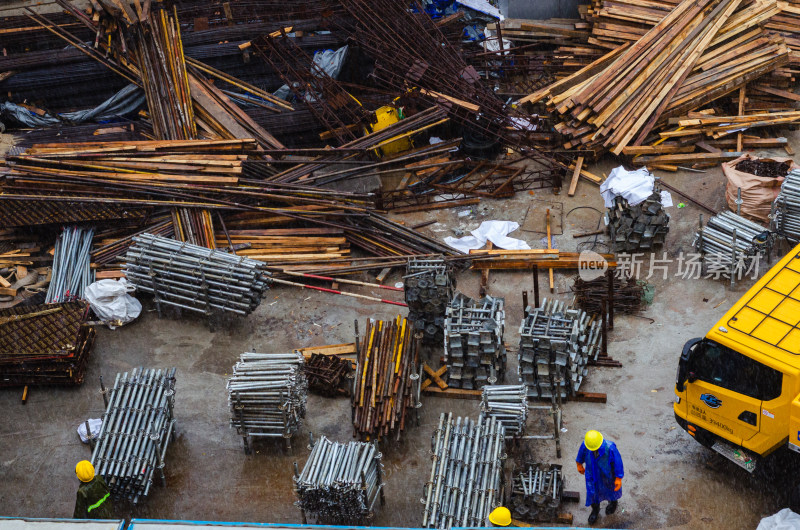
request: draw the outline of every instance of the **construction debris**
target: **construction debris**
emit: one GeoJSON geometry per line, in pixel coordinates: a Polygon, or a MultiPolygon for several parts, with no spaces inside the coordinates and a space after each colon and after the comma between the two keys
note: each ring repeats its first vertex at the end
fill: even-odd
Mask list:
{"type": "Polygon", "coordinates": [[[613,252],[625,252],[629,253],[642,250],[649,251],[662,246],[669,230],[669,215],[663,210],[660,191],[656,188],[650,196],[642,202],[632,207],[622,196],[614,196],[614,206],[607,210],[608,223],[612,248],[613,252]]]}
{"type": "Polygon", "coordinates": [[[556,520],[561,503],[564,486],[561,465],[557,464],[540,464],[528,463],[524,468],[513,473],[509,508],[512,512],[512,518],[528,521],[535,521],[550,522],[556,520]]]}
{"type": "Polygon", "coordinates": [[[277,354],[254,353],[248,352],[241,355],[239,361],[234,365],[232,376],[227,382],[228,400],[231,416],[231,424],[243,438],[246,453],[251,453],[250,437],[283,437],[288,445],[292,436],[297,432],[305,415],[308,385],[306,381],[303,356],[299,353],[277,354]]]}
{"type": "Polygon", "coordinates": [[[786,176],[784,181],[781,186],[779,194],[774,203],[772,217],[771,228],[780,234],[794,241],[800,241],[800,170],[792,169],[786,176]]]}
{"type": "Polygon", "coordinates": [[[537,308],[528,307],[519,330],[520,337],[519,358],[519,373],[521,380],[528,388],[528,396],[543,399],[550,399],[554,396],[566,399],[575,395],[588,371],[587,365],[590,360],[596,360],[600,353],[601,327],[597,321],[581,309],[572,308],[565,303],[554,300],[543,299],[541,306],[537,308]]]}
{"type": "Polygon", "coordinates": [[[378,321],[368,320],[365,332],[359,343],[357,365],[352,396],[354,436],[364,440],[379,439],[394,435],[397,441],[406,427],[407,411],[420,407],[419,344],[421,338],[419,333],[414,333],[410,321],[399,316],[393,321],[378,321]]]}
{"type": "Polygon", "coordinates": [[[350,379],[353,370],[351,361],[339,357],[335,355],[325,355],[313,352],[306,362],[304,370],[307,378],[309,391],[325,396],[333,397],[341,395],[349,395],[351,387],[350,379]]]}
{"type": "Polygon", "coordinates": [[[86,325],[89,312],[88,304],[76,301],[57,304],[18,306],[0,311],[0,386],[51,385],[77,385],[83,382],[88,359],[96,334],[95,328],[86,325]]]}
{"type": "Polygon", "coordinates": [[[485,386],[503,382],[505,377],[506,359],[505,345],[503,341],[505,320],[504,299],[488,296],[476,301],[458,292],[447,309],[444,334],[444,361],[447,366],[447,384],[452,387],[473,390],[479,390],[485,386]]]}
{"type": "Polygon", "coordinates": [[[316,443],[312,442],[312,449],[307,461],[300,473],[295,462],[294,487],[298,500],[295,504],[302,510],[304,522],[308,514],[314,517],[317,523],[335,524],[364,525],[373,517],[378,498],[384,503],[381,456],[376,443],[350,442],[346,444],[331,441],[323,435],[316,443]]]}
{"type": "Polygon", "coordinates": [[[451,264],[441,256],[434,256],[429,258],[412,258],[408,260],[404,280],[405,298],[409,308],[409,319],[413,322],[414,328],[422,332],[424,340],[429,343],[440,344],[444,337],[444,329],[445,311],[454,294],[456,284],[454,272],[451,264]]]}
{"type": "Polygon", "coordinates": [[[157,307],[161,310],[160,303],[206,314],[217,310],[246,316],[260,304],[263,291],[267,288],[269,279],[262,262],[206,248],[148,234],[133,237],[134,244],[127,250],[125,273],[128,280],[139,290],[153,294],[157,307]]]}
{"type": "Polygon", "coordinates": [[[422,528],[449,530],[454,527],[488,527],[488,514],[497,506],[502,504],[503,469],[505,458],[504,427],[497,419],[480,416],[476,422],[469,418],[457,417],[454,422],[452,413],[441,413],[437,429],[433,433],[431,443],[432,467],[428,481],[425,485],[422,528]]]}
{"type": "Polygon", "coordinates": [[[148,495],[156,475],[160,477],[162,485],[167,486],[164,470],[167,447],[173,434],[175,422],[173,411],[175,396],[175,368],[163,370],[136,368],[130,372],[118,373],[108,396],[104,395],[107,405],[100,432],[95,443],[91,459],[97,475],[102,476],[114,496],[128,499],[135,504],[148,495]]]}
{"type": "Polygon", "coordinates": [[[486,423],[490,418],[494,418],[503,425],[506,438],[517,438],[525,435],[528,415],[528,397],[526,385],[489,385],[483,387],[481,407],[481,413],[486,423]]]}

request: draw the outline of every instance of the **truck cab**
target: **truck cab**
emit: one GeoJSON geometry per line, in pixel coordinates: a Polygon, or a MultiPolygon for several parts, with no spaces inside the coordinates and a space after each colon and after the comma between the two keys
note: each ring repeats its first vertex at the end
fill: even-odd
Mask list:
{"type": "Polygon", "coordinates": [[[700,443],[717,451],[749,471],[754,471],[757,460],[784,446],[800,454],[800,245],[798,245],[765,274],[715,325],[704,337],[692,339],[685,344],[679,362],[675,391],[674,413],[678,424],[700,443]]]}

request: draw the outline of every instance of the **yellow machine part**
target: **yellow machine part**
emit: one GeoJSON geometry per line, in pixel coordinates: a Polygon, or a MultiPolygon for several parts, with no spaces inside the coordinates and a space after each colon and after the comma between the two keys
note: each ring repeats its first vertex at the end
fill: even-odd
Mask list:
{"type": "MultiPolygon", "coordinates": [[[[379,108],[374,112],[377,120],[375,124],[371,126],[371,132],[377,132],[397,122],[401,119],[401,111],[394,107],[390,106],[384,106],[379,108]]],[[[385,145],[378,149],[383,156],[393,155],[410,149],[413,147],[409,138],[400,138],[385,145]]]]}

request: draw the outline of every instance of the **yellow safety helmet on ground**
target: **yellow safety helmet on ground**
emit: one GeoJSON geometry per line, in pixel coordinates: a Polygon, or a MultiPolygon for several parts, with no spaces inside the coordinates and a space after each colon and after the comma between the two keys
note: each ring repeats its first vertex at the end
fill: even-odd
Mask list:
{"type": "Polygon", "coordinates": [[[94,478],[95,474],[95,470],[92,464],[88,460],[84,460],[77,463],[75,470],[76,474],[80,481],[85,482],[90,482],[94,478]]]}
{"type": "Polygon", "coordinates": [[[493,524],[497,526],[501,526],[505,527],[511,525],[511,514],[508,508],[501,506],[496,508],[490,513],[489,517],[489,521],[493,524]]]}
{"type": "Polygon", "coordinates": [[[590,430],[585,434],[584,444],[589,451],[594,451],[600,448],[602,444],[604,439],[601,433],[595,430],[590,430]]]}

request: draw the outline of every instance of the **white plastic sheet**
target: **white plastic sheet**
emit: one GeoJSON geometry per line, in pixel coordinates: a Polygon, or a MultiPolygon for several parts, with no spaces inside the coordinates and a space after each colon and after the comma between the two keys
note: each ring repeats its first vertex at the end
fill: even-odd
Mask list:
{"type": "MultiPolygon", "coordinates": [[[[140,315],[142,308],[142,304],[128,293],[135,291],[134,286],[129,283],[124,278],[119,280],[105,279],[94,282],[85,289],[84,296],[97,316],[103,321],[114,321],[119,325],[129,323],[140,315]]],[[[109,329],[115,329],[115,325],[109,324],[109,329]]]]}
{"type": "MultiPolygon", "coordinates": [[[[102,419],[88,419],[89,428],[91,433],[92,438],[96,439],[99,435],[102,424],[102,419]]],[[[87,435],[86,422],[83,422],[78,426],[77,431],[80,438],[83,443],[89,443],[89,438],[87,435]]]]}
{"type": "Polygon", "coordinates": [[[447,245],[460,251],[466,253],[473,249],[479,249],[485,246],[487,241],[491,241],[496,247],[506,250],[527,250],[531,248],[526,242],[518,239],[507,237],[508,234],[518,229],[520,225],[517,222],[492,220],[493,221],[485,221],[475,230],[471,231],[472,236],[466,236],[461,238],[447,237],[444,240],[447,245]]]}
{"type": "Polygon", "coordinates": [[[784,508],[775,514],[771,516],[762,519],[759,524],[756,530],[800,530],[800,515],[794,512],[788,508],[784,508]]]}
{"type": "Polygon", "coordinates": [[[612,207],[614,198],[620,196],[626,199],[631,206],[639,204],[652,194],[655,180],[654,176],[645,168],[641,168],[635,171],[627,171],[621,165],[611,171],[610,176],[600,185],[600,192],[605,202],[606,207],[612,207]]]}

